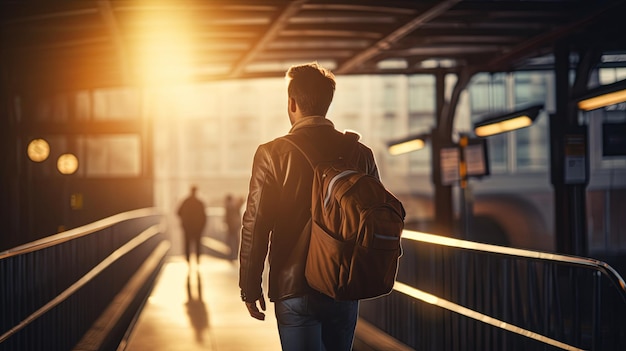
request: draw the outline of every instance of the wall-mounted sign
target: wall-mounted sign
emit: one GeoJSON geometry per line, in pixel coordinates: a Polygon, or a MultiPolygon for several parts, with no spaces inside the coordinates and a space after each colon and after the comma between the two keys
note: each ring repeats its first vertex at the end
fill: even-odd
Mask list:
{"type": "Polygon", "coordinates": [[[605,123],[602,127],[603,134],[602,137],[602,150],[603,156],[626,156],[626,123],[605,123]]]}
{"type": "Polygon", "coordinates": [[[468,145],[463,148],[464,154],[464,158],[466,165],[466,173],[468,177],[482,177],[490,174],[488,157],[486,139],[469,139],[468,145]]]}
{"type": "Polygon", "coordinates": [[[565,176],[565,184],[582,184],[586,182],[586,143],[585,136],[582,134],[565,135],[565,147],[564,151],[565,157],[564,164],[565,176]]]}
{"type": "Polygon", "coordinates": [[[455,183],[460,180],[459,164],[460,164],[460,153],[458,147],[448,147],[440,149],[441,171],[441,180],[443,185],[450,185],[455,183]]]}

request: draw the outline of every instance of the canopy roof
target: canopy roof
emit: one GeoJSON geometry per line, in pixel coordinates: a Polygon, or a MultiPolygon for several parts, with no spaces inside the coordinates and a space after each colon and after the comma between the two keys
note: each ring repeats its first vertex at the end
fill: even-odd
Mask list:
{"type": "Polygon", "coordinates": [[[483,1],[464,0],[422,1],[333,1],[319,0],[269,1],[265,0],[145,1],[88,0],[72,1],[49,0],[35,2],[3,1],[0,6],[2,72],[7,89],[18,92],[40,88],[58,90],[131,85],[180,80],[195,82],[216,80],[282,76],[290,64],[317,61],[339,74],[404,74],[446,72],[465,70],[491,72],[551,67],[555,42],[562,41],[568,44],[573,55],[592,49],[619,54],[626,53],[625,24],[626,2],[605,0],[483,1]]]}

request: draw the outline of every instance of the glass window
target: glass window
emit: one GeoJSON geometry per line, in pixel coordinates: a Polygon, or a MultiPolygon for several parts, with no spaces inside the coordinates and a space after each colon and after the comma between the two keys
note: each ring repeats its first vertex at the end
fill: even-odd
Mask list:
{"type": "Polygon", "coordinates": [[[546,98],[547,93],[546,74],[538,72],[518,72],[514,74],[515,80],[515,105],[520,106],[529,104],[544,103],[546,98]]]}
{"type": "Polygon", "coordinates": [[[229,130],[228,135],[230,137],[228,145],[226,163],[226,172],[231,173],[248,172],[251,166],[252,156],[258,145],[258,140],[257,135],[260,128],[260,120],[254,116],[239,116],[231,121],[228,125],[229,130]]]}
{"type": "Polygon", "coordinates": [[[498,135],[490,136],[487,141],[490,166],[491,173],[502,173],[507,171],[507,163],[508,159],[507,155],[508,149],[507,144],[508,140],[507,138],[507,134],[500,134],[498,135]]]}
{"type": "MultiPolygon", "coordinates": [[[[67,95],[62,94],[55,95],[43,98],[37,101],[32,114],[32,118],[36,121],[49,122],[64,122],[68,120],[69,114],[67,100],[67,95]]],[[[28,114],[25,114],[26,119],[30,117],[28,114]]]]}
{"type": "Polygon", "coordinates": [[[187,172],[194,176],[201,176],[218,174],[220,171],[221,144],[222,140],[220,136],[220,124],[219,119],[198,120],[195,119],[186,121],[185,135],[179,135],[180,148],[184,154],[184,162],[182,162],[182,169],[178,171],[187,172]]]}
{"type": "Polygon", "coordinates": [[[540,115],[533,125],[533,126],[516,131],[516,156],[518,169],[523,170],[546,170],[549,164],[549,156],[547,122],[547,116],[540,115]]]}
{"type": "Polygon", "coordinates": [[[97,90],[93,92],[93,119],[98,120],[134,119],[141,117],[141,97],[138,91],[131,89],[110,89],[108,90],[97,90]]]}
{"type": "Polygon", "coordinates": [[[393,117],[398,110],[398,90],[396,84],[396,80],[386,79],[383,83],[383,105],[385,116],[393,117]]]}
{"type": "Polygon", "coordinates": [[[473,115],[480,114],[494,113],[500,111],[506,110],[507,103],[506,94],[505,74],[490,74],[485,73],[481,74],[477,74],[471,83],[469,88],[470,106],[473,115]]]}
{"type": "Polygon", "coordinates": [[[434,127],[435,123],[435,115],[433,111],[428,113],[410,113],[409,116],[408,127],[409,133],[428,132],[434,127]]]}
{"type": "MultiPolygon", "coordinates": [[[[515,132],[515,142],[516,165],[517,169],[526,171],[533,170],[547,170],[549,163],[549,145],[548,114],[543,111],[537,118],[531,127],[522,129],[515,132]]],[[[548,79],[551,77],[551,73],[539,72],[516,72],[514,75],[514,95],[515,99],[514,106],[526,106],[540,103],[547,104],[547,99],[548,79]]]]}
{"type": "MultiPolygon", "coordinates": [[[[506,86],[503,74],[491,74],[483,73],[475,76],[468,88],[469,96],[469,101],[472,123],[479,121],[491,114],[505,110],[506,102],[506,86]]],[[[506,172],[508,159],[508,143],[507,134],[501,134],[488,137],[488,150],[490,166],[492,172],[506,172]]]]}
{"type": "Polygon", "coordinates": [[[423,149],[412,152],[408,155],[409,159],[409,170],[410,174],[429,174],[431,170],[431,160],[432,152],[430,144],[427,142],[423,149]]]}
{"type": "Polygon", "coordinates": [[[601,85],[605,85],[614,83],[618,81],[626,79],[626,68],[621,67],[619,68],[601,68],[599,71],[599,80],[601,85]]]}
{"type": "MultiPolygon", "coordinates": [[[[435,112],[436,108],[435,77],[431,75],[416,75],[408,77],[408,110],[409,114],[408,119],[408,130],[409,134],[418,133],[429,133],[431,129],[435,126],[435,112]]],[[[430,145],[427,143],[423,149],[411,153],[407,156],[409,160],[409,173],[414,174],[426,174],[430,173],[431,163],[431,154],[430,145]]]]}
{"type": "Polygon", "coordinates": [[[416,75],[408,77],[409,89],[409,99],[408,103],[409,113],[416,112],[431,112],[435,111],[435,77],[431,75],[416,75]]]}
{"type": "Polygon", "coordinates": [[[90,177],[122,177],[139,176],[141,172],[141,156],[140,137],[137,135],[129,134],[127,135],[85,136],[77,138],[77,142],[79,150],[79,169],[83,168],[81,174],[90,177]]]}
{"type": "Polygon", "coordinates": [[[74,117],[78,120],[87,120],[91,119],[91,96],[89,91],[82,91],[75,94],[74,97],[74,117]]]}

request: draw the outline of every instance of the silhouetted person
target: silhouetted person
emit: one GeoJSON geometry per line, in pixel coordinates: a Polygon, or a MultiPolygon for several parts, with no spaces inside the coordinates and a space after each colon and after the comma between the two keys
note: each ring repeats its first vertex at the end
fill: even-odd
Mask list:
{"type": "MultiPolygon", "coordinates": [[[[313,170],[303,155],[282,136],[258,147],[254,156],[246,209],[243,216],[241,237],[239,282],[242,298],[251,316],[257,319],[264,320],[266,304],[262,288],[262,279],[266,258],[269,250],[269,298],[275,305],[275,312],[282,349],[295,351],[322,350],[344,351],[351,350],[358,313],[359,301],[337,301],[311,288],[306,281],[305,272],[308,244],[310,238],[311,200],[313,170]]],[[[288,114],[292,127],[289,132],[307,141],[326,159],[335,159],[343,153],[346,135],[336,130],[333,123],[325,117],[332,100],[335,88],[335,82],[333,74],[316,63],[290,67],[286,75],[287,80],[288,114]]],[[[360,170],[378,178],[378,172],[371,148],[359,143],[355,163],[360,170]]]]}
{"type": "Polygon", "coordinates": [[[179,208],[177,213],[180,218],[184,234],[184,242],[186,258],[189,264],[191,263],[190,258],[191,253],[194,252],[196,256],[196,261],[199,265],[201,250],[201,244],[200,242],[203,230],[207,221],[204,204],[196,197],[197,187],[192,185],[190,195],[183,201],[179,208]]]}
{"type": "Polygon", "coordinates": [[[241,213],[240,209],[243,203],[243,199],[236,199],[230,194],[228,194],[225,199],[225,214],[224,218],[227,228],[227,243],[230,249],[230,258],[234,260],[238,255],[240,231],[241,231],[241,213]]]}

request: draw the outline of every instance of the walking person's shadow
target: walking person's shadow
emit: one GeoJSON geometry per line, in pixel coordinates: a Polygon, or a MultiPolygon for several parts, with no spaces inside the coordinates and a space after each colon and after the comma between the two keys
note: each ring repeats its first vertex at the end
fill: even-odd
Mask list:
{"type": "Polygon", "coordinates": [[[197,271],[195,283],[192,280],[193,276],[190,270],[188,274],[187,283],[188,300],[186,304],[187,313],[189,317],[191,324],[194,329],[196,340],[199,344],[204,344],[204,333],[209,327],[209,323],[208,312],[202,296],[202,285],[199,271],[197,271]]]}

